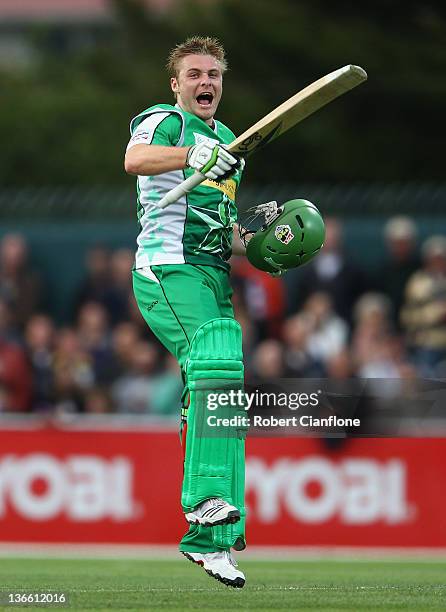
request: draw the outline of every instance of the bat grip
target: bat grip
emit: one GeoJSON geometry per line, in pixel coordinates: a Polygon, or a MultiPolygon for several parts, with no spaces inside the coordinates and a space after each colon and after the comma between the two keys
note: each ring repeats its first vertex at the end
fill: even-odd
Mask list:
{"type": "Polygon", "coordinates": [[[206,177],[199,172],[195,172],[194,174],[168,192],[158,203],[158,206],[163,209],[169,205],[175,203],[179,199],[191,191],[195,187],[204,181],[206,177]]]}

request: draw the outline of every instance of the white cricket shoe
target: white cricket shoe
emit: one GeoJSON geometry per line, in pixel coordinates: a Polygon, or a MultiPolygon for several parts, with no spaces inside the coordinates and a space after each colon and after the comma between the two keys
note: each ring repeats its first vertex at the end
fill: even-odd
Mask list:
{"type": "Polygon", "coordinates": [[[226,551],[205,553],[187,552],[182,551],[182,554],[191,561],[203,567],[207,573],[227,586],[238,588],[242,588],[245,583],[245,577],[243,573],[237,569],[237,564],[231,553],[226,551]]]}
{"type": "Polygon", "coordinates": [[[197,525],[198,524],[207,527],[212,527],[218,525],[222,525],[235,523],[240,520],[240,512],[236,507],[219,498],[210,498],[199,505],[191,512],[185,514],[186,520],[191,524],[197,525]]]}

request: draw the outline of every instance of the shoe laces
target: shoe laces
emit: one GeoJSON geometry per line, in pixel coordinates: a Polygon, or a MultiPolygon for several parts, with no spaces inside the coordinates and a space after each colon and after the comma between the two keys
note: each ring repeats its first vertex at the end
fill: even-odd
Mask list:
{"type": "Polygon", "coordinates": [[[220,505],[226,503],[220,498],[209,498],[209,499],[205,501],[211,506],[215,506],[220,505]]]}

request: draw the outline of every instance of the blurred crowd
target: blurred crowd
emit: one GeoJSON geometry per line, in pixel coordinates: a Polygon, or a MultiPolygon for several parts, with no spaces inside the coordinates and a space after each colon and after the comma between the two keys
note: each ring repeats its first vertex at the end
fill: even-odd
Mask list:
{"type": "MultiPolygon", "coordinates": [[[[345,254],[341,222],[336,219],[326,219],[326,240],[323,250],[311,263],[280,278],[274,278],[253,268],[244,257],[232,259],[233,300],[236,317],[243,329],[247,377],[265,381],[280,377],[328,378],[443,378],[446,371],[446,236],[432,236],[419,245],[416,223],[408,217],[394,217],[384,227],[386,249],[379,269],[371,272],[345,254]]],[[[20,234],[6,234],[0,242],[0,412],[69,413],[178,415],[182,383],[177,363],[166,351],[145,324],[133,298],[131,283],[133,252],[124,248],[113,250],[101,245],[92,246],[86,253],[84,280],[75,291],[69,325],[57,324],[46,301],[44,272],[33,268],[26,239],[20,234]]]]}

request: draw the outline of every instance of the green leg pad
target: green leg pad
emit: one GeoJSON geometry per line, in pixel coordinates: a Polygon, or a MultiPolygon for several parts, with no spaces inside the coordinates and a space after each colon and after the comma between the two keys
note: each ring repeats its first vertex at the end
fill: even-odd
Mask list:
{"type": "MultiPolygon", "coordinates": [[[[214,411],[209,410],[208,405],[209,394],[236,392],[243,389],[242,338],[240,325],[230,317],[210,320],[199,328],[192,339],[189,357],[186,363],[187,384],[190,392],[190,402],[187,418],[187,429],[185,463],[182,497],[183,510],[187,513],[209,497],[219,497],[234,505],[244,512],[244,470],[243,433],[238,426],[209,426],[207,417],[231,418],[238,415],[247,416],[242,406],[220,406],[214,411]]],[[[224,537],[216,535],[217,539],[224,537]]]]}
{"type": "Polygon", "coordinates": [[[245,501],[245,441],[243,437],[239,437],[236,441],[236,446],[235,450],[236,456],[234,463],[232,486],[232,497],[234,505],[239,509],[241,517],[239,522],[232,524],[212,527],[212,538],[214,543],[217,547],[226,548],[233,546],[237,541],[237,551],[246,548],[245,529],[246,514],[245,501]]]}

